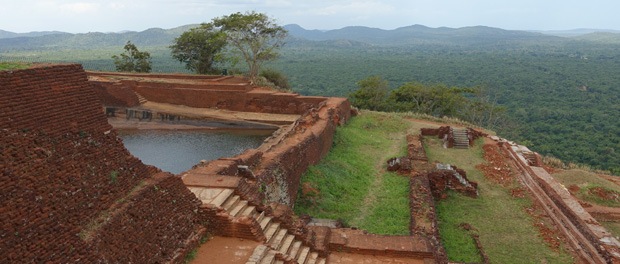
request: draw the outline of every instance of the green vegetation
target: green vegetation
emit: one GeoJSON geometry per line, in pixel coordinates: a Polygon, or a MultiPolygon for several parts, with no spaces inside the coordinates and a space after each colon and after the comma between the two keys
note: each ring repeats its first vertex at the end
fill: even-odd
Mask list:
{"type": "Polygon", "coordinates": [[[377,76],[372,76],[358,82],[359,89],[349,95],[353,105],[360,108],[373,110],[395,112],[416,112],[438,117],[447,116],[456,117],[474,124],[492,129],[505,124],[504,108],[496,106],[489,97],[484,95],[480,87],[470,88],[449,87],[441,84],[435,85],[426,85],[419,83],[408,82],[388,93],[388,82],[377,76]]]}
{"type": "Polygon", "coordinates": [[[7,70],[13,70],[29,68],[31,65],[30,63],[18,62],[0,62],[0,71],[7,70]]]}
{"type": "Polygon", "coordinates": [[[248,75],[251,81],[255,82],[260,72],[261,65],[278,57],[278,49],[284,45],[284,41],[287,36],[287,31],[282,27],[276,24],[275,20],[262,13],[252,11],[243,14],[238,12],[230,15],[213,19],[213,25],[220,28],[224,35],[227,42],[246,63],[248,68],[248,75]]]}
{"type": "Polygon", "coordinates": [[[606,186],[594,185],[587,185],[582,187],[576,195],[579,198],[584,201],[600,205],[610,207],[620,207],[620,192],[606,186]]]}
{"type": "Polygon", "coordinates": [[[611,207],[620,207],[620,186],[605,179],[596,174],[597,173],[576,169],[559,172],[553,175],[555,179],[556,179],[572,192],[577,198],[586,202],[611,207]]]}
{"type": "Polygon", "coordinates": [[[129,41],[128,41],[124,47],[125,52],[120,54],[120,56],[116,55],[112,56],[117,71],[122,72],[138,72],[147,73],[151,71],[151,58],[149,52],[143,52],[139,51],[135,45],[129,41]]]}
{"type": "Polygon", "coordinates": [[[482,156],[482,140],[472,149],[468,150],[454,149],[443,149],[441,141],[437,139],[425,137],[425,145],[429,160],[452,164],[466,171],[468,179],[478,182],[480,196],[474,199],[455,193],[449,193],[448,198],[437,203],[437,211],[440,233],[450,261],[463,262],[477,262],[481,261],[470,232],[462,228],[463,224],[469,224],[474,228],[491,263],[572,263],[571,256],[563,250],[556,252],[547,246],[539,236],[534,225],[534,220],[526,213],[525,208],[530,206],[531,202],[525,198],[513,198],[508,189],[487,181],[480,171],[475,168],[476,165],[485,162],[482,156]]]}
{"type": "Polygon", "coordinates": [[[334,139],[334,145],[327,157],[322,160],[319,164],[310,168],[302,177],[302,184],[308,184],[318,190],[318,194],[305,196],[300,193],[295,209],[297,214],[306,214],[319,218],[339,219],[346,225],[353,226],[366,230],[372,233],[402,235],[408,234],[409,219],[408,190],[408,178],[384,171],[385,163],[391,157],[404,155],[405,135],[408,128],[408,123],[394,115],[372,112],[365,112],[364,114],[351,119],[348,124],[337,129],[334,139]]]}
{"type": "Polygon", "coordinates": [[[170,46],[174,58],[186,64],[186,68],[200,74],[213,73],[217,72],[216,64],[228,64],[234,68],[240,59],[246,62],[250,80],[256,83],[262,64],[268,61],[274,60],[278,55],[277,50],[284,45],[284,40],[287,35],[287,31],[266,15],[252,11],[243,14],[238,12],[230,15],[215,18],[209,23],[203,23],[198,27],[190,29],[174,40],[174,44],[170,46]]]}
{"type": "Polygon", "coordinates": [[[215,29],[212,23],[208,23],[184,32],[174,40],[174,44],[170,46],[172,57],[180,62],[185,64],[185,68],[198,74],[213,74],[218,72],[218,69],[215,67],[217,63],[222,63],[224,59],[221,54],[226,44],[224,33],[215,29]]]}
{"type": "Polygon", "coordinates": [[[603,227],[604,227],[616,237],[620,237],[620,223],[613,221],[599,221],[603,227]]]}
{"type": "Polygon", "coordinates": [[[567,41],[527,46],[512,44],[508,47],[486,49],[467,46],[404,46],[346,47],[310,45],[291,46],[283,50],[282,59],[274,62],[271,67],[282,70],[289,78],[295,91],[307,95],[325,95],[346,96],[357,89],[356,82],[370,76],[380,76],[390,83],[389,91],[412,81],[428,85],[441,84],[450,87],[483,87],[489,97],[506,109],[505,115],[508,126],[500,126],[494,129],[502,136],[514,140],[531,142],[528,147],[544,155],[552,155],[568,162],[588,164],[597,169],[605,169],[620,175],[620,136],[620,127],[616,121],[620,119],[620,76],[611,71],[620,63],[620,51],[616,45],[567,41]]]}
{"type": "Polygon", "coordinates": [[[281,72],[276,70],[270,69],[263,69],[260,73],[260,79],[264,79],[265,83],[263,85],[259,80],[258,84],[271,87],[283,91],[291,91],[291,87],[289,83],[288,78],[281,72]]]}
{"type": "Polygon", "coordinates": [[[109,173],[110,182],[113,183],[117,183],[119,172],[116,170],[114,170],[109,173]]]}

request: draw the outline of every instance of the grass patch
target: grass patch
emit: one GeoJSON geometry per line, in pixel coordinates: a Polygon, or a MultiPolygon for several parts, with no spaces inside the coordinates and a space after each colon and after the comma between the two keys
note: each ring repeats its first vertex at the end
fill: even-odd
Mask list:
{"type": "Polygon", "coordinates": [[[302,184],[309,184],[320,191],[317,196],[305,197],[300,193],[294,210],[298,214],[306,214],[319,218],[340,219],[347,225],[358,227],[373,233],[388,234],[408,234],[409,215],[408,202],[408,179],[394,174],[386,173],[384,169],[387,158],[401,155],[405,147],[405,135],[408,128],[408,122],[403,122],[402,118],[389,114],[373,112],[364,112],[364,114],[351,119],[347,125],[338,128],[334,137],[334,144],[329,154],[318,165],[310,167],[308,171],[302,176],[302,184]]]}
{"type": "Polygon", "coordinates": [[[355,225],[374,234],[400,235],[405,235],[409,234],[408,228],[410,220],[409,203],[408,197],[409,193],[409,178],[393,173],[385,173],[383,183],[380,187],[382,192],[378,193],[375,201],[371,206],[369,215],[355,225]]]}
{"type": "Polygon", "coordinates": [[[610,207],[620,207],[620,192],[613,190],[614,189],[607,186],[595,185],[590,184],[580,188],[576,195],[579,199],[587,202],[603,206],[610,207]]]}
{"type": "Polygon", "coordinates": [[[579,199],[591,203],[603,206],[614,207],[620,207],[620,186],[601,177],[596,173],[580,169],[561,171],[560,173],[553,174],[553,177],[570,190],[575,186],[579,187],[579,191],[575,192],[571,192],[579,199]]]}
{"type": "Polygon", "coordinates": [[[620,224],[619,222],[607,221],[599,221],[602,226],[606,228],[609,232],[611,232],[613,236],[617,238],[620,237],[620,224]]]}
{"type": "Polygon", "coordinates": [[[481,261],[469,232],[461,228],[463,223],[468,223],[476,229],[483,247],[491,263],[573,263],[572,257],[562,250],[555,252],[547,246],[537,232],[533,224],[533,220],[523,209],[532,203],[526,198],[513,198],[508,189],[487,181],[481,172],[475,169],[475,165],[485,162],[482,156],[482,140],[478,141],[475,147],[469,150],[455,149],[442,149],[441,140],[429,137],[425,137],[425,145],[429,160],[452,164],[466,171],[468,179],[478,182],[480,196],[474,199],[454,193],[450,193],[447,198],[437,203],[437,211],[440,233],[450,261],[463,262],[477,262],[481,261]]]}
{"type": "Polygon", "coordinates": [[[0,62],[0,71],[8,70],[12,70],[25,69],[30,67],[31,65],[30,63],[18,62],[0,62]]]}

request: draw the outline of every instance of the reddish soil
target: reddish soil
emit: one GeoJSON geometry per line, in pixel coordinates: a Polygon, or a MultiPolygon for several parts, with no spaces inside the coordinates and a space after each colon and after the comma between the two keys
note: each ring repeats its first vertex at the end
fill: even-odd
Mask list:
{"type": "Polygon", "coordinates": [[[510,166],[506,163],[505,158],[501,153],[499,153],[497,145],[493,144],[486,144],[483,146],[484,154],[484,158],[488,163],[476,165],[476,168],[481,171],[482,171],[486,178],[495,183],[507,187],[513,182],[514,178],[512,170],[510,166]]]}
{"type": "Polygon", "coordinates": [[[332,252],[328,259],[328,263],[356,264],[384,264],[382,263],[393,264],[407,263],[416,264],[420,264],[427,263],[423,260],[405,258],[389,257],[383,256],[367,255],[353,254],[341,252],[332,252]]]}
{"type": "Polygon", "coordinates": [[[580,189],[580,187],[576,185],[573,184],[568,187],[568,191],[574,196],[580,189]]]}
{"type": "Polygon", "coordinates": [[[526,194],[526,190],[522,187],[519,187],[511,189],[511,196],[515,197],[516,198],[524,198],[526,194]]]}
{"type": "Polygon", "coordinates": [[[190,262],[193,264],[233,264],[237,263],[242,264],[246,262],[252,254],[254,249],[261,243],[254,241],[245,239],[224,237],[215,236],[207,242],[200,246],[193,261],[190,262]]]}
{"type": "Polygon", "coordinates": [[[562,241],[561,236],[558,229],[552,224],[548,217],[538,203],[533,203],[533,205],[524,209],[534,220],[533,225],[537,228],[539,235],[545,242],[548,246],[556,252],[560,252],[559,251],[562,241]]]}
{"type": "Polygon", "coordinates": [[[609,200],[613,200],[618,201],[620,198],[620,193],[602,188],[600,187],[593,187],[588,190],[589,194],[591,194],[597,196],[602,199],[609,200]]]}

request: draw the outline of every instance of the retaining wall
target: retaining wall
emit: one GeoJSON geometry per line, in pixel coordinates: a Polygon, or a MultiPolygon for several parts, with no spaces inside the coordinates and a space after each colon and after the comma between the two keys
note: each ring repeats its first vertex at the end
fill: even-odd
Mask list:
{"type": "Polygon", "coordinates": [[[131,107],[136,100],[127,94],[135,92],[150,101],[200,108],[214,108],[245,112],[273,113],[278,114],[302,114],[327,99],[323,97],[300,96],[293,93],[283,93],[266,89],[253,87],[248,81],[239,77],[225,76],[207,76],[164,74],[140,74],[89,72],[90,80],[99,91],[107,91],[108,95],[102,93],[106,105],[131,107]],[[124,101],[129,105],[116,105],[124,101]]]}
{"type": "Polygon", "coordinates": [[[27,262],[82,263],[115,262],[162,263],[178,261],[198,240],[203,231],[199,210],[200,201],[184,186],[180,178],[160,173],[157,168],[145,165],[127,151],[108,123],[96,95],[80,65],[48,65],[22,70],[0,72],[0,258],[9,263],[27,262]]]}

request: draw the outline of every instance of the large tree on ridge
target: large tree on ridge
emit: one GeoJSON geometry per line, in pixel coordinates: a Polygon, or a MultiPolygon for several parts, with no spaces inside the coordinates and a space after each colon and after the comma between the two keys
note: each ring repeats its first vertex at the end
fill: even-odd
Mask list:
{"type": "Polygon", "coordinates": [[[186,68],[199,74],[212,74],[218,72],[214,64],[223,60],[221,53],[226,44],[226,40],[224,33],[214,28],[213,23],[203,23],[199,27],[190,29],[182,34],[174,40],[174,44],[170,46],[172,57],[186,64],[186,68]]]}
{"type": "Polygon", "coordinates": [[[129,40],[124,47],[125,52],[120,54],[120,56],[114,55],[112,56],[117,71],[122,72],[142,72],[147,73],[151,71],[151,58],[149,52],[143,52],[139,51],[135,45],[129,40]]]}
{"type": "Polygon", "coordinates": [[[227,43],[233,47],[241,54],[248,67],[248,76],[253,83],[255,82],[262,64],[267,61],[277,58],[278,54],[277,50],[284,45],[284,40],[288,33],[284,28],[276,24],[274,20],[270,18],[265,14],[252,11],[244,14],[239,12],[226,16],[213,19],[212,23],[224,33],[227,43]]]}

